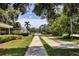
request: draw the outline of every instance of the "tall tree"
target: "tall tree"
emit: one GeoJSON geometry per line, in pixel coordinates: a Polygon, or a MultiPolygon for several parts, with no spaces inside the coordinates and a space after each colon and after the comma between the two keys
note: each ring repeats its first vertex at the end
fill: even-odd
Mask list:
{"type": "Polygon", "coordinates": [[[50,29],[48,29],[50,33],[51,31],[52,33],[52,29],[51,26],[53,22],[57,19],[58,16],[59,18],[59,14],[56,13],[62,8],[59,8],[63,5],[59,3],[51,3],[53,4],[49,3],[41,3],[39,4],[35,4],[35,8],[34,8],[33,12],[35,12],[35,14],[44,18],[47,18],[48,20],[48,24],[50,29]]]}
{"type": "Polygon", "coordinates": [[[74,19],[77,19],[74,17],[78,16],[77,17],[79,16],[78,12],[79,14],[79,4],[73,3],[74,4],[69,3],[71,4],[64,4],[64,6],[63,10],[65,15],[67,15],[67,16],[70,21],[70,25],[68,26],[70,26],[69,37],[71,33],[72,35],[73,29],[73,24],[72,23],[74,19]]]}
{"type": "Polygon", "coordinates": [[[14,26],[15,29],[21,29],[21,26],[20,22],[16,22],[14,26]]]}
{"type": "Polygon", "coordinates": [[[23,14],[26,13],[27,9],[27,6],[30,4],[24,3],[0,3],[0,13],[1,17],[0,15],[1,20],[0,18],[1,21],[14,26],[16,24],[14,24],[17,19],[19,15],[19,13],[23,14]]]}
{"type": "Polygon", "coordinates": [[[39,31],[42,33],[47,33],[48,31],[48,25],[44,24],[39,27],[39,31]]]}
{"type": "MultiPolygon", "coordinates": [[[[64,4],[37,4],[34,10],[34,12],[38,15],[42,15],[40,16],[44,15],[42,16],[46,15],[44,16],[47,17],[49,24],[49,28],[51,28],[51,30],[56,31],[63,33],[67,32],[69,35],[69,37],[71,33],[71,29],[70,31],[71,27],[74,27],[72,26],[73,20],[74,19],[76,19],[79,15],[79,4],[73,3],[74,4],[70,3],[68,4],[66,3],[64,4]],[[62,14],[59,10],[59,8],[62,12],[62,14]],[[60,12],[60,14],[58,13],[60,12]],[[62,9],[62,7],[63,7],[63,8],[62,9]]],[[[77,20],[78,20],[78,19],[77,18],[77,20]]]]}
{"type": "Polygon", "coordinates": [[[31,26],[29,22],[30,21],[26,22],[25,21],[25,26],[28,32],[30,30],[30,26],[31,26]]]}

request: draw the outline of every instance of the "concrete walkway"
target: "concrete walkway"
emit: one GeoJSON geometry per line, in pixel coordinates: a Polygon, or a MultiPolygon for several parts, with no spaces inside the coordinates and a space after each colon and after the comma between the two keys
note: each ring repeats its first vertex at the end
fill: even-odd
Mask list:
{"type": "Polygon", "coordinates": [[[43,45],[40,40],[39,36],[35,36],[32,41],[30,45],[29,46],[28,50],[26,52],[25,56],[47,56],[48,55],[44,47],[43,46],[43,45]]]}
{"type": "Polygon", "coordinates": [[[79,44],[74,44],[76,43],[62,41],[55,38],[51,39],[50,39],[46,37],[42,37],[43,40],[53,48],[79,48],[79,44]]]}

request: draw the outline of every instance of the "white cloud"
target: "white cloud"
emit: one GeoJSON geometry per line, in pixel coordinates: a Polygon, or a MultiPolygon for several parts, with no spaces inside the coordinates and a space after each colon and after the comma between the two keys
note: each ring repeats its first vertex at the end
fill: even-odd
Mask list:
{"type": "Polygon", "coordinates": [[[40,25],[45,24],[47,24],[47,20],[45,19],[18,19],[18,22],[20,22],[23,28],[26,21],[29,21],[31,25],[31,27],[36,27],[37,29],[40,25]]]}

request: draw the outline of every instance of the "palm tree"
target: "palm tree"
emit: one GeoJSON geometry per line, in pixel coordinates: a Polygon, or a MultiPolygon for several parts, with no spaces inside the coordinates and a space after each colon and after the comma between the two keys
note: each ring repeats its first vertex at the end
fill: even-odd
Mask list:
{"type": "Polygon", "coordinates": [[[29,29],[31,25],[30,26],[29,21],[25,22],[25,26],[24,24],[25,28],[26,26],[27,32],[31,29],[29,29]]]}

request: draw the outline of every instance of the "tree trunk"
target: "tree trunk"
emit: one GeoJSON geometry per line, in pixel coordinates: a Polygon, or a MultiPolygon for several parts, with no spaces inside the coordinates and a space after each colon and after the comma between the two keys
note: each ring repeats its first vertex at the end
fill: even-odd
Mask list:
{"type": "Polygon", "coordinates": [[[70,39],[71,37],[71,32],[69,30],[68,35],[68,37],[66,38],[70,39]]]}

